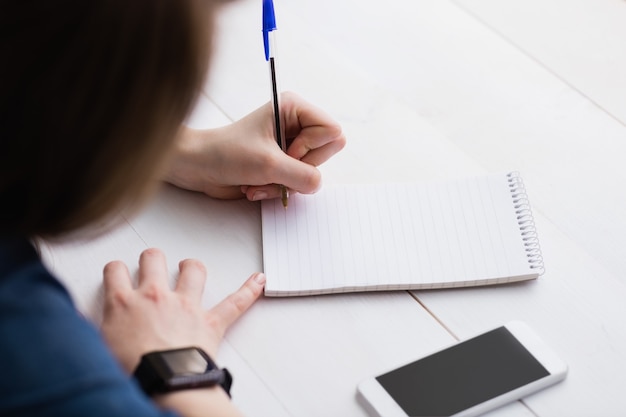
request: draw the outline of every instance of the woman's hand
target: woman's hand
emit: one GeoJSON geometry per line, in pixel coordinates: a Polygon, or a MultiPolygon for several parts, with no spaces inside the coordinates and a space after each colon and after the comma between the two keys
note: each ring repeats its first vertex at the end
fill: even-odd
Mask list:
{"type": "Polygon", "coordinates": [[[214,358],[227,328],[244,313],[262,293],[265,277],[260,273],[252,275],[237,291],[209,310],[205,310],[200,303],[206,280],[206,268],[197,260],[184,260],[179,263],[180,274],[175,289],[170,289],[166,261],[162,252],[156,249],[147,249],[140,255],[138,287],[133,289],[129,272],[125,264],[119,261],[109,262],[104,269],[105,305],[102,332],[111,349],[126,370],[130,373],[138,366],[141,355],[151,351],[193,346],[201,347],[214,358]]]}
{"type": "Polygon", "coordinates": [[[292,93],[282,93],[281,106],[288,146],[286,155],[278,146],[275,138],[271,103],[266,104],[237,122],[219,129],[205,130],[185,129],[179,139],[170,169],[165,179],[169,182],[182,188],[202,192],[212,197],[228,199],[245,197],[252,200],[280,197],[280,188],[275,184],[282,184],[291,190],[302,193],[312,193],[318,190],[321,184],[321,175],[316,167],[323,163],[344,147],[346,140],[339,125],[321,110],[292,93]]]}

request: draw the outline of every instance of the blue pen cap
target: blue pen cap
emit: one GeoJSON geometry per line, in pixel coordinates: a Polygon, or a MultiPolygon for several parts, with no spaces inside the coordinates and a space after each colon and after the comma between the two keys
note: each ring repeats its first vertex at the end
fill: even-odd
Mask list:
{"type": "Polygon", "coordinates": [[[276,30],[276,23],[274,9],[273,0],[263,0],[263,37],[264,41],[265,57],[268,61],[270,52],[269,47],[269,32],[276,30]]]}

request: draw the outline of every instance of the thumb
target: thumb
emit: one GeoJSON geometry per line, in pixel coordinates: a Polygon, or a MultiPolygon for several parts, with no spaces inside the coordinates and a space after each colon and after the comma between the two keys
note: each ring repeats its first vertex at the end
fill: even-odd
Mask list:
{"type": "Polygon", "coordinates": [[[314,166],[292,157],[284,153],[284,157],[280,161],[275,172],[277,177],[272,180],[276,184],[281,184],[292,190],[305,194],[312,194],[319,190],[321,186],[321,172],[314,166]]]}

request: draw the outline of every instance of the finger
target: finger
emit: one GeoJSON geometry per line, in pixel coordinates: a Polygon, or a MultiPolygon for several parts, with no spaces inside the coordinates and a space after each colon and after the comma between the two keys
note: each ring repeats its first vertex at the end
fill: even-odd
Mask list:
{"type": "Polygon", "coordinates": [[[331,143],[336,142],[332,148],[338,150],[342,149],[345,145],[346,139],[342,132],[341,126],[331,117],[321,109],[307,102],[297,95],[290,92],[286,92],[282,94],[284,106],[284,114],[286,130],[286,136],[289,138],[295,138],[292,144],[294,148],[288,150],[289,154],[297,159],[302,159],[309,151],[320,148],[331,143]]]}
{"type": "Polygon", "coordinates": [[[276,184],[281,184],[292,190],[305,194],[311,194],[317,191],[321,186],[321,173],[316,167],[284,154],[279,157],[279,161],[275,166],[273,173],[272,182],[276,184]]]}
{"type": "Polygon", "coordinates": [[[325,147],[329,147],[336,149],[335,153],[343,149],[346,143],[346,139],[339,125],[333,122],[325,125],[303,125],[301,129],[294,134],[293,139],[290,143],[287,153],[294,158],[301,159],[310,152],[325,147]]]}
{"type": "Polygon", "coordinates": [[[207,184],[202,190],[205,194],[213,198],[227,200],[239,199],[243,198],[245,193],[241,190],[240,186],[227,186],[207,184]]]}
{"type": "MultiPolygon", "coordinates": [[[[308,145],[304,145],[296,139],[292,145],[294,147],[293,154],[296,155],[304,153],[303,155],[298,158],[303,162],[313,166],[318,166],[322,164],[344,148],[346,143],[346,138],[342,134],[339,138],[335,138],[333,141],[329,142],[322,146],[315,148],[313,148],[308,145]]],[[[288,153],[293,157],[291,148],[290,148],[288,153]]]]}
{"type": "Polygon", "coordinates": [[[246,198],[251,201],[257,201],[277,198],[282,197],[282,191],[280,186],[276,184],[268,184],[270,185],[254,186],[248,186],[246,190],[246,198]]]}
{"type": "Polygon", "coordinates": [[[318,191],[321,186],[321,173],[314,167],[300,162],[295,168],[290,168],[291,164],[287,164],[278,171],[273,173],[273,183],[259,186],[248,186],[246,193],[246,198],[251,201],[256,201],[276,198],[281,197],[282,190],[279,184],[284,185],[289,191],[292,194],[296,192],[304,194],[312,194],[318,191]]]}
{"type": "Polygon", "coordinates": [[[200,303],[201,301],[206,281],[206,276],[207,274],[205,266],[199,261],[194,259],[187,259],[179,262],[179,278],[176,284],[175,291],[187,297],[195,302],[200,303]]]}
{"type": "Polygon", "coordinates": [[[153,248],[143,250],[139,260],[139,275],[138,282],[140,287],[152,286],[167,287],[169,275],[164,254],[160,250],[153,248]]]}
{"type": "Polygon", "coordinates": [[[105,265],[103,272],[103,285],[104,289],[105,305],[107,305],[114,301],[118,300],[133,291],[130,273],[126,265],[120,261],[112,261],[105,265]]]}
{"type": "Polygon", "coordinates": [[[207,321],[212,324],[220,334],[223,334],[229,326],[237,320],[259,297],[262,293],[265,282],[265,275],[262,273],[255,273],[237,290],[207,312],[211,318],[207,321]]]}
{"type": "Polygon", "coordinates": [[[273,165],[273,169],[269,170],[266,178],[269,180],[270,184],[246,186],[245,194],[247,199],[253,201],[275,198],[281,196],[281,187],[277,184],[282,184],[291,191],[299,192],[305,194],[311,194],[317,191],[321,186],[321,173],[317,168],[311,165],[293,158],[281,152],[276,157],[276,161],[273,165]]]}
{"type": "Polygon", "coordinates": [[[283,92],[281,95],[281,108],[283,111],[287,137],[294,137],[303,129],[312,126],[322,126],[340,128],[334,119],[322,109],[309,103],[305,100],[296,94],[291,92],[283,92]]]}

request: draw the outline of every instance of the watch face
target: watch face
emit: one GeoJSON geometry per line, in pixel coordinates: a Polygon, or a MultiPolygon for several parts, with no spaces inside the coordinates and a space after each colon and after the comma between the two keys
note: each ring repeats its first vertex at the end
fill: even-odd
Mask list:
{"type": "Polygon", "coordinates": [[[163,352],[161,356],[167,366],[173,375],[178,376],[183,376],[200,375],[214,368],[214,365],[207,360],[197,349],[182,349],[180,350],[176,350],[163,352]]]}

